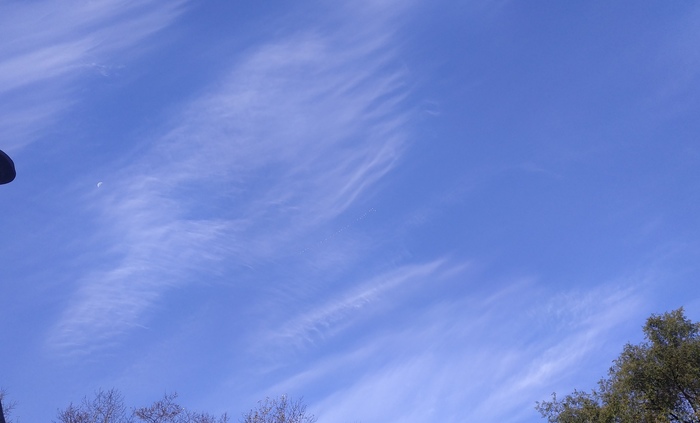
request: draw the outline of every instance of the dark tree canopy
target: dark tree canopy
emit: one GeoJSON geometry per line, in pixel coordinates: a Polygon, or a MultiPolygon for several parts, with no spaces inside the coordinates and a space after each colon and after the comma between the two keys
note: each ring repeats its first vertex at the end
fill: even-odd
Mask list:
{"type": "Polygon", "coordinates": [[[700,323],[693,323],[685,317],[684,312],[682,308],[662,315],[651,315],[644,327],[645,341],[637,345],[627,344],[610,369],[607,377],[600,380],[597,389],[590,392],[576,391],[559,400],[554,393],[551,401],[538,402],[536,408],[551,423],[663,423],[700,423],[700,323]]]}
{"type": "Polygon", "coordinates": [[[0,184],[5,184],[11,182],[15,179],[16,175],[15,166],[12,160],[7,154],[0,150],[0,184]]]}

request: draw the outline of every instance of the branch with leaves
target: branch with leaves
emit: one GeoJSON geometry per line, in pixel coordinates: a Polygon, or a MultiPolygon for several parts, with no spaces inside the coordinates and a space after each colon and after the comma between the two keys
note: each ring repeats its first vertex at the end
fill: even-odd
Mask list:
{"type": "Polygon", "coordinates": [[[600,380],[598,389],[590,392],[576,391],[559,400],[554,393],[551,401],[537,402],[536,409],[551,423],[639,422],[700,423],[700,323],[690,322],[681,308],[662,315],[652,315],[647,321],[643,329],[646,340],[638,345],[627,344],[610,369],[607,377],[600,380]]]}

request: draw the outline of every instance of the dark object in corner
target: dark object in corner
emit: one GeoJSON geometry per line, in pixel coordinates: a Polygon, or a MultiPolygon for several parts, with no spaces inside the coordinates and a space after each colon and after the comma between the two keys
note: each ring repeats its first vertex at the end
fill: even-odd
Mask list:
{"type": "Polygon", "coordinates": [[[7,154],[0,150],[0,184],[6,184],[13,181],[16,176],[16,172],[14,164],[12,160],[7,154]]]}

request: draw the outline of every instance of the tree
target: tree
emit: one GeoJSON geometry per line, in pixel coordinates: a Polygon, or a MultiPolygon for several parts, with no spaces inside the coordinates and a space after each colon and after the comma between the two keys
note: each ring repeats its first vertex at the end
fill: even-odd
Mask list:
{"type": "Polygon", "coordinates": [[[12,421],[9,417],[15,405],[15,402],[8,403],[6,400],[6,392],[0,388],[0,423],[12,423],[12,421]],[[6,403],[3,405],[3,401],[6,403]]]}
{"type": "Polygon", "coordinates": [[[150,406],[136,409],[129,412],[124,404],[122,395],[115,389],[107,391],[98,390],[92,400],[86,397],[80,405],[71,404],[64,410],[58,412],[58,423],[134,423],[138,422],[155,423],[228,423],[228,418],[226,414],[218,417],[205,413],[193,412],[182,407],[174,402],[178,394],[165,394],[163,399],[155,402],[150,406]]]}
{"type": "Polygon", "coordinates": [[[252,409],[246,414],[244,414],[243,423],[313,423],[317,421],[316,416],[306,414],[306,405],[300,400],[290,400],[285,394],[278,398],[267,398],[263,401],[260,401],[257,409],[252,409]]]}
{"type": "Polygon", "coordinates": [[[58,412],[58,421],[61,423],[133,423],[134,419],[125,406],[123,401],[123,397],[115,388],[107,391],[98,390],[93,399],[84,398],[81,404],[75,406],[72,402],[65,410],[58,412]]]}
{"type": "Polygon", "coordinates": [[[229,421],[228,417],[225,413],[219,417],[206,413],[195,412],[185,409],[173,401],[178,397],[176,393],[172,394],[165,394],[163,399],[155,402],[150,406],[134,410],[134,416],[143,422],[152,423],[226,423],[229,421]]]}
{"type": "Polygon", "coordinates": [[[600,380],[597,389],[590,392],[575,391],[559,401],[554,393],[551,401],[537,402],[536,409],[551,423],[663,423],[700,423],[700,323],[693,323],[684,316],[683,307],[668,313],[649,317],[644,327],[645,341],[637,345],[627,344],[608,372],[608,377],[600,380]]]}

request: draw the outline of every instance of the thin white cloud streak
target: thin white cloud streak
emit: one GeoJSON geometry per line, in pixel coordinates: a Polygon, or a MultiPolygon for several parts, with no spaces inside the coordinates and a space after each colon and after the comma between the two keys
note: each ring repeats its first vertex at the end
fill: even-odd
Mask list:
{"type": "MultiPolygon", "coordinates": [[[[559,311],[566,309],[564,313],[558,312],[550,315],[549,318],[559,320],[560,329],[550,334],[538,343],[527,348],[527,362],[515,363],[512,373],[500,381],[498,388],[493,390],[474,410],[474,418],[496,418],[507,421],[517,421],[525,415],[532,414],[533,402],[547,399],[547,397],[533,398],[533,394],[540,392],[548,396],[554,386],[560,386],[561,382],[581,373],[583,365],[588,357],[601,355],[601,351],[611,344],[614,329],[637,315],[641,302],[640,293],[628,287],[616,286],[597,289],[584,295],[578,292],[572,292],[564,297],[553,298],[549,302],[556,302],[559,311]],[[494,415],[494,410],[498,410],[503,416],[494,415]]],[[[595,375],[602,378],[605,374],[609,363],[604,363],[604,367],[597,369],[595,375]]],[[[615,348],[621,349],[624,341],[616,340],[615,348]]],[[[573,387],[564,388],[568,393],[573,387]]],[[[578,387],[585,389],[591,387],[578,387]]]]}
{"type": "Polygon", "coordinates": [[[153,1],[103,1],[41,1],[28,3],[14,2],[4,2],[0,4],[0,101],[0,130],[3,134],[4,149],[16,149],[34,140],[63,113],[78,97],[74,89],[79,82],[89,76],[85,71],[97,61],[108,63],[122,60],[127,56],[132,57],[140,50],[145,38],[171,24],[181,11],[184,1],[178,0],[166,3],[153,1]]]}
{"type": "MultiPolygon", "coordinates": [[[[552,308],[537,305],[544,293],[530,283],[512,286],[489,302],[471,298],[442,302],[427,310],[413,310],[417,317],[406,324],[361,341],[361,346],[313,366],[277,386],[277,392],[314,392],[314,386],[326,386],[325,398],[310,406],[320,418],[329,421],[361,421],[369,423],[377,421],[421,422],[426,421],[536,421],[535,401],[547,398],[548,393],[573,377],[591,371],[582,366],[603,347],[610,345],[615,328],[636,316],[640,302],[640,293],[621,287],[597,289],[584,300],[588,307],[584,314],[552,314],[552,308]],[[352,378],[342,374],[342,369],[351,369],[352,378]],[[565,319],[563,327],[551,320],[565,319]]],[[[563,308],[580,306],[581,296],[569,295],[564,303],[561,298],[549,298],[563,308]]],[[[605,366],[595,371],[602,377],[607,370],[605,366]]],[[[622,345],[619,340],[614,340],[619,349],[622,345]]]]}
{"type": "Polygon", "coordinates": [[[381,301],[386,304],[389,296],[394,299],[400,297],[395,291],[399,289],[406,290],[408,284],[423,283],[427,280],[440,279],[443,272],[451,273],[457,270],[454,265],[449,269],[444,269],[445,260],[438,260],[424,264],[409,265],[372,277],[368,281],[358,284],[351,284],[353,288],[319,306],[292,318],[280,328],[275,328],[265,341],[266,349],[275,344],[295,344],[299,346],[312,343],[317,340],[335,335],[344,328],[354,323],[357,318],[362,317],[366,318],[370,314],[367,309],[373,304],[381,301]]]}
{"type": "MultiPolygon", "coordinates": [[[[147,311],[170,286],[182,284],[214,263],[226,261],[226,266],[268,264],[297,257],[313,231],[340,215],[395,165],[404,147],[406,113],[398,107],[404,92],[401,69],[392,65],[393,55],[384,32],[325,34],[309,30],[260,47],[234,65],[228,76],[209,92],[176,113],[164,135],[153,140],[153,148],[142,159],[124,171],[118,181],[105,181],[101,197],[93,197],[105,226],[110,228],[110,252],[121,257],[87,275],[50,337],[50,344],[64,351],[79,352],[102,347],[144,320],[147,311]]],[[[303,259],[314,260],[313,251],[303,259]]]]}

